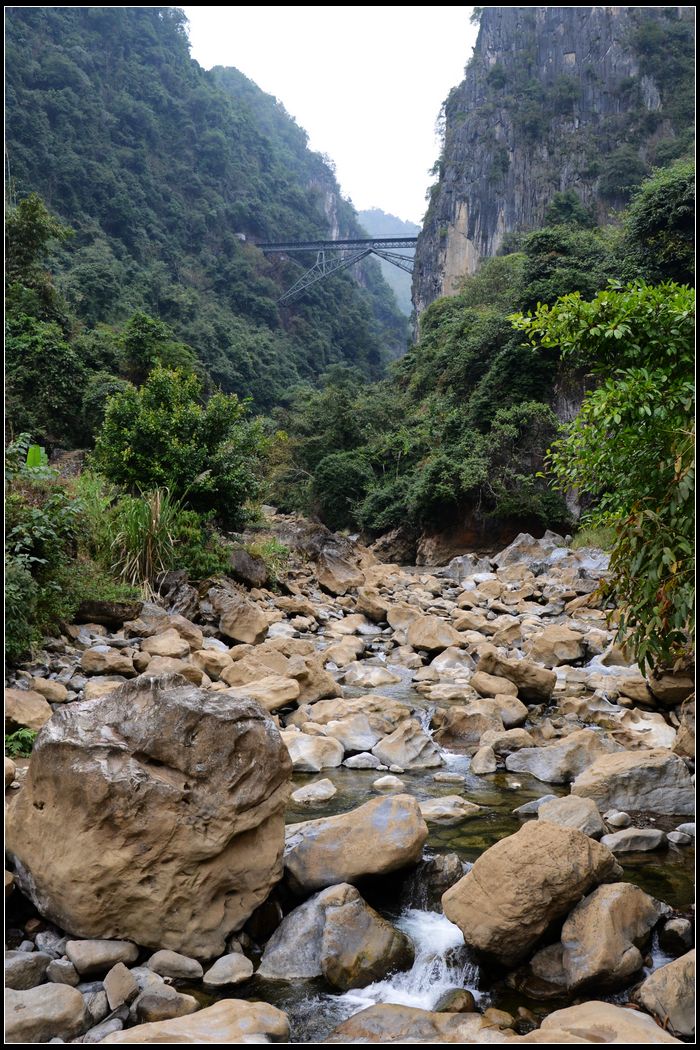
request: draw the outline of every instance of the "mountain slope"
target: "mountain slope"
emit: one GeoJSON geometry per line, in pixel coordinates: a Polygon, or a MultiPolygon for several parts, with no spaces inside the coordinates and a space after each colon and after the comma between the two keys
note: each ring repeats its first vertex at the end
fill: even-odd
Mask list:
{"type": "Polygon", "coordinates": [[[352,207],[343,200],[330,168],[306,147],[306,135],[275,101],[235,70],[205,71],[190,58],[184,16],[178,8],[16,8],[7,10],[7,145],[13,194],[18,199],[35,190],[77,233],[61,255],[59,282],[71,306],[87,325],[120,323],[141,308],[167,322],[198,353],[213,381],[225,390],[253,396],[258,407],[267,408],[281,400],[296,381],[313,379],[334,361],[356,365],[370,377],[379,375],[384,359],[404,349],[407,326],[375,265],[366,265],[356,281],[348,273],[317,285],[292,307],[280,310],[275,302],[301,271],[299,263],[265,258],[253,240],[330,236],[338,229],[350,235],[361,232],[352,207]]]}
{"type": "MultiPolygon", "coordinates": [[[[409,221],[405,221],[378,208],[374,208],[358,212],[360,223],[370,235],[375,237],[414,236],[420,232],[420,227],[409,221]]],[[[407,316],[411,316],[413,309],[411,294],[411,275],[390,263],[380,259],[380,265],[384,278],[394,292],[399,309],[407,316]]],[[[413,256],[415,252],[406,250],[401,253],[408,256],[413,256]]]]}

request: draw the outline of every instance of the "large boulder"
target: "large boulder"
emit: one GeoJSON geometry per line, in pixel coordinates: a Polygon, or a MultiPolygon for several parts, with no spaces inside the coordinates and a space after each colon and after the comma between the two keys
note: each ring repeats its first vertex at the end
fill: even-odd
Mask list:
{"type": "Polygon", "coordinates": [[[333,986],[343,990],[362,987],[381,979],[389,973],[410,967],[414,954],[410,940],[366,904],[356,888],[348,884],[341,884],[322,891],[286,916],[268,942],[257,975],[269,979],[295,980],[323,976],[333,986]]]}
{"type": "Polygon", "coordinates": [[[417,800],[408,795],[402,794],[374,799],[353,810],[334,816],[288,825],[284,862],[286,871],[294,888],[307,893],[343,882],[355,883],[362,876],[389,873],[417,863],[421,856],[423,845],[428,835],[428,828],[422,817],[417,800]]]}
{"type": "Polygon", "coordinates": [[[694,790],[687,768],[682,759],[667,749],[656,748],[644,751],[624,752],[601,756],[575,779],[571,787],[572,794],[592,798],[603,813],[610,809],[629,811],[646,811],[671,815],[689,815],[694,813],[694,790]]]}
{"type": "Polygon", "coordinates": [[[335,596],[343,596],[347,591],[361,587],[365,580],[364,573],[354,564],[349,560],[331,551],[323,551],[317,559],[316,565],[318,582],[322,589],[335,596]]]}
{"type": "Polygon", "coordinates": [[[461,929],[467,944],[484,955],[506,965],[514,965],[527,955],[551,923],[567,913],[581,897],[599,883],[621,875],[621,871],[610,851],[581,832],[542,821],[531,821],[515,834],[503,839],[487,850],[478,858],[470,872],[444,894],[442,900],[445,915],[461,929]]]}
{"type": "Polygon", "coordinates": [[[577,1041],[591,1043],[618,1043],[632,1046],[642,1043],[676,1043],[681,1042],[665,1031],[648,1016],[636,1011],[605,1002],[594,1000],[553,1012],[543,1020],[539,1031],[523,1037],[521,1042],[548,1042],[554,1045],[561,1041],[572,1041],[571,1036],[577,1041]]]}
{"type": "Polygon", "coordinates": [[[282,738],[292,760],[294,772],[317,772],[326,768],[335,768],[342,763],[344,755],[343,745],[337,740],[331,737],[321,736],[312,736],[292,729],[283,731],[282,738]]]}
{"type": "Polygon", "coordinates": [[[429,652],[439,652],[453,646],[460,647],[463,642],[462,636],[446,621],[437,616],[431,615],[419,615],[409,624],[407,638],[409,645],[416,649],[425,650],[429,652]]]}
{"type": "Polygon", "coordinates": [[[357,1012],[337,1026],[325,1041],[329,1043],[471,1043],[510,1042],[515,1034],[511,1031],[502,1031],[485,1017],[477,1013],[445,1012],[430,1011],[392,1003],[381,1003],[357,1012]]]}
{"type": "Polygon", "coordinates": [[[593,838],[598,839],[605,834],[606,828],[598,808],[593,800],[571,795],[558,798],[551,799],[542,803],[538,809],[537,814],[538,819],[547,821],[562,826],[574,828],[593,838]]]}
{"type": "Polygon", "coordinates": [[[582,659],[584,655],[584,636],[579,632],[561,624],[553,624],[545,627],[531,638],[524,648],[530,659],[547,667],[552,668],[565,664],[572,664],[582,659]]]}
{"type": "Polygon", "coordinates": [[[269,623],[267,618],[259,608],[241,594],[231,589],[221,589],[213,588],[208,592],[213,609],[219,616],[219,630],[224,636],[237,642],[255,645],[263,641],[267,633],[269,623]]]}
{"type": "Polygon", "coordinates": [[[61,707],[37,739],[25,783],[8,816],[6,843],[20,884],[44,916],[71,933],[85,937],[124,938],[149,947],[171,949],[206,959],[223,953],[227,934],[241,926],[281,876],[284,812],[292,764],[276,726],[255,702],[204,692],[175,675],[157,679],[141,678],[107,695],[98,703],[75,703],[61,707]]]}
{"type": "Polygon", "coordinates": [[[571,990],[596,982],[611,987],[623,983],[644,965],[641,950],[648,940],[652,929],[662,916],[670,914],[671,909],[647,894],[638,887],[626,882],[600,886],[576,906],[564,922],[560,942],[537,953],[531,961],[531,970],[538,977],[571,990]]]}
{"type": "Polygon", "coordinates": [[[249,683],[243,686],[232,687],[225,691],[225,695],[238,699],[251,698],[267,711],[274,711],[295,702],[299,695],[299,685],[294,679],[276,675],[269,675],[254,682],[249,683]]]}
{"type": "Polygon", "coordinates": [[[680,713],[680,723],[675,741],[672,748],[674,752],[684,757],[695,759],[695,701],[694,696],[683,702],[680,713]]]}
{"type": "Polygon", "coordinates": [[[474,752],[480,747],[481,736],[490,731],[504,731],[504,725],[499,713],[490,700],[475,701],[466,706],[456,706],[448,708],[434,737],[441,746],[474,752]]]}
{"type": "Polygon", "coordinates": [[[7,732],[11,733],[16,730],[22,728],[38,731],[48,722],[52,714],[52,710],[49,704],[42,694],[34,690],[13,688],[6,688],[5,693],[5,727],[7,732]]]}
{"type": "Polygon", "coordinates": [[[400,723],[393,733],[385,737],[370,750],[384,765],[397,765],[405,769],[418,769],[435,767],[443,764],[443,760],[436,745],[415,719],[407,719],[400,723]]]}
{"type": "Polygon", "coordinates": [[[606,755],[621,749],[607,734],[590,729],[583,729],[574,732],[563,738],[552,742],[541,747],[523,748],[508,756],[505,767],[511,772],[528,773],[545,783],[568,783],[589,766],[601,755],[606,755]]]}
{"type": "Polygon", "coordinates": [[[47,1043],[55,1038],[68,1042],[86,1030],[90,1023],[83,996],[77,989],[64,984],[48,983],[26,990],[5,989],[5,1038],[8,1043],[47,1043]]]}
{"type": "Polygon", "coordinates": [[[517,686],[518,695],[521,700],[537,703],[550,700],[557,681],[555,672],[539,666],[527,659],[507,659],[501,656],[492,645],[484,645],[480,650],[478,670],[485,673],[509,680],[517,686]]]}
{"type": "Polygon", "coordinates": [[[280,1010],[266,1003],[231,999],[224,999],[193,1014],[168,1020],[138,1025],[125,1031],[112,1034],[103,1039],[103,1043],[196,1043],[209,1044],[287,1042],[289,1038],[289,1024],[287,1015],[280,1010]]]}
{"type": "Polygon", "coordinates": [[[679,958],[661,967],[646,978],[635,994],[636,1000],[647,1010],[655,1016],[664,1027],[668,1027],[678,1036],[694,1039],[695,1031],[695,951],[692,950],[679,958]]]}

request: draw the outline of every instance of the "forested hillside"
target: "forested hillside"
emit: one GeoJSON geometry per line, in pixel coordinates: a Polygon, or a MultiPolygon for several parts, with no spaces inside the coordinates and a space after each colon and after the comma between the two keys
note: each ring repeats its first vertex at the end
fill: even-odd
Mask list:
{"type": "Polygon", "coordinates": [[[351,205],[342,200],[334,175],[322,157],[307,150],[307,136],[276,101],[235,70],[204,71],[189,55],[185,17],[178,8],[14,8],[7,11],[7,143],[11,205],[36,191],[52,213],[74,230],[56,261],[58,286],[74,316],[73,332],[108,325],[94,340],[97,371],[111,371],[107,344],[113,330],[141,310],[171,327],[176,339],[192,347],[210,385],[253,398],[259,408],[270,408],[300,379],[312,380],[334,361],[355,365],[371,378],[379,376],[384,359],[404,351],[408,329],[375,263],[364,266],[358,282],[347,273],[313,288],[292,308],[278,309],[276,300],[301,272],[299,264],[280,260],[268,261],[252,243],[257,240],[357,234],[361,231],[351,205]]]}

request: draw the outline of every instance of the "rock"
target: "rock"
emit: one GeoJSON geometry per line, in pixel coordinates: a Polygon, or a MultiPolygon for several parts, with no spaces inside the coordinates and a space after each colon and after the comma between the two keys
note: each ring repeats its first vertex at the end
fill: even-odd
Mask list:
{"type": "Polygon", "coordinates": [[[551,923],[568,912],[578,900],[598,883],[619,875],[621,870],[608,849],[578,831],[538,820],[527,823],[515,834],[501,840],[479,856],[469,873],[445,893],[442,900],[445,915],[461,929],[467,945],[507,966],[515,965],[531,950],[551,923]]]}
{"type": "Polygon", "coordinates": [[[105,645],[101,645],[84,651],[81,657],[80,665],[85,674],[106,675],[123,675],[127,677],[135,676],[136,671],[131,657],[120,650],[105,645]]]}
{"type": "Polygon", "coordinates": [[[154,656],[177,658],[189,657],[190,651],[190,646],[187,640],[183,637],[172,627],[160,633],[145,639],[141,643],[141,651],[154,656]]]}
{"type": "Polygon", "coordinates": [[[401,1005],[382,1003],[357,1012],[334,1029],[326,1039],[327,1043],[463,1043],[506,1042],[512,1037],[502,1032],[479,1014],[429,1011],[401,1005]]]}
{"type": "Polygon", "coordinates": [[[526,659],[510,660],[501,657],[492,646],[483,646],[480,652],[478,670],[493,675],[507,679],[517,686],[519,699],[526,701],[537,702],[549,700],[556,685],[557,678],[554,672],[538,666],[526,659]]]}
{"type": "Polygon", "coordinates": [[[630,827],[604,836],[600,841],[615,854],[631,852],[641,852],[661,848],[665,845],[666,835],[659,829],[648,828],[640,829],[630,827]]]}
{"type": "Polygon", "coordinates": [[[695,701],[693,696],[682,703],[680,715],[680,723],[672,750],[683,757],[695,759],[695,701]]]}
{"type": "Polygon", "coordinates": [[[480,747],[489,747],[499,756],[510,754],[514,751],[535,746],[535,740],[523,727],[509,730],[490,730],[483,734],[480,740],[480,747]]]}
{"type": "Polygon", "coordinates": [[[681,758],[666,749],[653,749],[646,751],[624,752],[617,754],[603,755],[577,777],[571,788],[572,794],[593,798],[602,812],[612,808],[634,811],[649,811],[661,814],[680,815],[692,814],[694,810],[693,787],[686,767],[681,758]]]}
{"type": "Polygon", "coordinates": [[[528,715],[528,708],[517,697],[507,694],[497,694],[492,700],[496,712],[501,719],[505,728],[510,729],[523,725],[527,719],[528,715]]]}
{"type": "Polygon", "coordinates": [[[192,653],[192,663],[203,671],[213,681],[218,681],[225,670],[232,665],[232,659],[228,651],[224,652],[210,649],[203,649],[192,653]]]}
{"type": "Polygon", "coordinates": [[[224,636],[238,642],[256,645],[264,640],[269,626],[267,619],[258,607],[241,596],[228,592],[224,597],[220,597],[218,601],[213,602],[215,610],[220,613],[219,630],[224,636]]]}
{"type": "Polygon", "coordinates": [[[436,741],[442,746],[467,750],[478,750],[482,736],[490,730],[497,731],[504,731],[503,722],[488,701],[475,701],[466,706],[454,706],[447,709],[442,722],[435,734],[436,741]]]}
{"type": "Polygon", "coordinates": [[[80,983],[80,976],[72,963],[66,958],[60,958],[58,959],[52,959],[47,969],[46,974],[49,981],[66,984],[75,987],[80,983]]]}
{"type": "Polygon", "coordinates": [[[659,945],[663,951],[676,955],[682,954],[692,947],[693,941],[693,933],[692,924],[688,919],[677,917],[667,921],[659,933],[659,945]]]}
{"type": "Polygon", "coordinates": [[[61,703],[66,701],[69,695],[66,686],[61,682],[52,679],[38,678],[34,677],[31,681],[33,690],[40,693],[50,703],[61,703]]]}
{"type": "Polygon", "coordinates": [[[345,670],[343,680],[345,684],[367,688],[374,688],[389,684],[394,684],[401,681],[400,677],[396,675],[385,667],[367,664],[366,662],[352,662],[345,670]]]}
{"type": "Polygon", "coordinates": [[[150,986],[143,990],[132,1004],[129,1014],[130,1020],[138,1024],[155,1023],[188,1016],[196,1012],[199,1008],[199,1004],[193,996],[180,993],[170,986],[162,982],[156,986],[150,986]]]}
{"type": "Polygon", "coordinates": [[[620,1043],[634,1046],[643,1043],[667,1043],[679,1041],[659,1027],[650,1017],[637,1011],[595,1000],[553,1012],[542,1021],[539,1032],[522,1038],[523,1043],[531,1041],[557,1043],[562,1040],[562,1036],[574,1036],[584,1042],[607,1043],[620,1043]],[[532,1036],[540,1034],[546,1038],[533,1039],[532,1036]]]}
{"type": "Polygon", "coordinates": [[[219,987],[236,985],[242,983],[250,978],[254,971],[253,964],[244,956],[237,952],[220,957],[203,975],[203,984],[213,987],[219,987]]]}
{"type": "Polygon", "coordinates": [[[323,779],[307,785],[292,792],[291,801],[297,805],[306,805],[321,804],[331,799],[337,792],[335,785],[328,779],[323,779]]]}
{"type": "Polygon", "coordinates": [[[136,945],[124,940],[92,939],[84,940],[68,940],[65,946],[66,955],[77,971],[83,977],[104,974],[118,962],[127,963],[136,961],[138,954],[138,949],[136,945]]]}
{"type": "Polygon", "coordinates": [[[385,769],[386,767],[378,758],[370,753],[365,752],[349,757],[343,761],[343,766],[353,769],[372,769],[376,770],[385,769]]]}
{"type": "Polygon", "coordinates": [[[678,825],[676,829],[678,832],[689,835],[694,841],[695,837],[695,822],[690,822],[688,823],[683,823],[678,825]]]}
{"type": "Polygon", "coordinates": [[[17,990],[24,990],[32,988],[44,982],[49,964],[52,960],[48,954],[37,951],[10,950],[5,952],[5,987],[17,990]]]}
{"type": "Polygon", "coordinates": [[[314,736],[292,730],[282,731],[282,738],[291,758],[294,771],[318,772],[326,768],[335,768],[343,762],[344,750],[342,744],[332,737],[314,736]]]}
{"type": "Polygon", "coordinates": [[[464,785],[465,781],[465,777],[461,774],[441,771],[433,775],[432,779],[437,783],[443,783],[464,785]]]}
{"type": "Polygon", "coordinates": [[[455,672],[461,675],[475,670],[475,663],[473,657],[464,650],[451,646],[444,650],[431,661],[430,667],[441,675],[449,674],[451,672],[455,672]]]}
{"type": "Polygon", "coordinates": [[[594,982],[616,988],[643,967],[643,957],[640,948],[648,942],[651,931],[662,916],[670,912],[670,908],[651,897],[638,887],[628,883],[615,883],[598,887],[574,908],[563,924],[560,944],[543,949],[533,957],[530,965],[535,975],[551,983],[560,984],[571,991],[594,982]]]}
{"type": "Polygon", "coordinates": [[[243,700],[252,699],[267,711],[273,711],[288,705],[296,700],[299,695],[299,685],[294,679],[282,677],[277,675],[270,675],[255,682],[251,682],[244,686],[228,688],[224,695],[243,700]]]}
{"type": "MultiPolygon", "coordinates": [[[[151,677],[175,673],[180,674],[195,685],[201,685],[203,680],[203,673],[200,668],[184,660],[170,657],[155,656],[149,658],[144,673],[151,677]]],[[[135,667],[139,658],[134,659],[135,667]]]]}
{"type": "Polygon", "coordinates": [[[370,750],[386,766],[399,765],[403,770],[430,768],[442,765],[443,761],[437,746],[415,719],[407,719],[400,723],[394,732],[383,739],[370,750]]]}
{"type": "Polygon", "coordinates": [[[36,948],[47,953],[54,959],[58,959],[64,956],[68,938],[59,931],[53,928],[45,929],[42,921],[38,920],[40,925],[34,937],[36,948]]]}
{"type": "Polygon", "coordinates": [[[230,999],[224,999],[189,1016],[153,1023],[139,1025],[133,1028],[107,1036],[103,1041],[107,1043],[146,1043],[150,1042],[173,1043],[183,1042],[220,1044],[250,1042],[286,1042],[289,1038],[289,1022],[285,1013],[265,1003],[230,999]]]}
{"type": "Polygon", "coordinates": [[[391,563],[395,562],[404,565],[411,565],[415,563],[417,544],[417,534],[412,530],[403,526],[399,526],[384,534],[371,544],[369,548],[380,561],[391,563]]]}
{"type": "Polygon", "coordinates": [[[648,686],[656,700],[664,707],[672,707],[681,704],[693,694],[695,687],[693,675],[681,672],[673,673],[668,672],[658,676],[654,675],[648,679],[648,686]]]}
{"type": "Polygon", "coordinates": [[[123,963],[119,963],[110,969],[104,979],[104,988],[110,1009],[115,1010],[121,1006],[130,1004],[139,994],[139,988],[135,979],[123,963]]]}
{"type": "Polygon", "coordinates": [[[320,700],[342,696],[342,690],[331,674],[324,670],[322,657],[296,655],[291,658],[287,667],[286,674],[297,682],[299,688],[298,703],[314,703],[320,700]]]}
{"type": "Polygon", "coordinates": [[[6,732],[11,733],[21,728],[26,728],[36,731],[40,730],[51,718],[52,710],[49,704],[41,694],[35,691],[15,688],[5,688],[5,726],[6,732]]]}
{"type": "Polygon", "coordinates": [[[326,723],[325,734],[338,740],[346,752],[354,751],[361,752],[367,751],[377,744],[382,737],[382,733],[372,728],[368,716],[363,713],[358,713],[339,720],[332,720],[326,723]]]}
{"type": "Polygon", "coordinates": [[[508,695],[517,696],[518,689],[516,685],[505,678],[488,674],[483,671],[477,671],[472,676],[470,680],[470,684],[473,689],[482,696],[487,697],[494,697],[497,695],[508,695]]]}
{"type": "Polygon", "coordinates": [[[16,766],[13,760],[5,756],[5,789],[15,780],[16,766]]]}
{"type": "Polygon", "coordinates": [[[207,958],[223,953],[226,935],[243,924],[281,875],[284,813],[292,764],[275,725],[256,703],[198,690],[177,676],[138,680],[106,696],[100,703],[72,703],[59,709],[36,742],[25,784],[8,813],[7,847],[14,859],[18,880],[44,916],[77,935],[132,938],[147,947],[164,947],[207,958]]]}
{"type": "Polygon", "coordinates": [[[597,806],[593,800],[581,798],[577,796],[570,795],[544,802],[539,808],[537,814],[539,820],[545,820],[562,826],[574,828],[594,839],[599,839],[605,834],[606,828],[597,806]]]}
{"type": "Polygon", "coordinates": [[[113,1017],[94,1026],[83,1036],[82,1042],[92,1044],[102,1042],[106,1036],[122,1030],[124,1026],[124,1022],[118,1017],[113,1017]]]}
{"type": "Polygon", "coordinates": [[[362,987],[384,978],[388,973],[410,967],[413,961],[413,949],[409,939],[366,904],[355,887],[341,883],[319,893],[288,915],[272,936],[266,947],[258,972],[262,978],[283,980],[304,979],[322,976],[335,987],[344,990],[362,987]]]}
{"type": "Polygon", "coordinates": [[[196,960],[171,950],[159,950],[150,957],[146,964],[153,971],[163,977],[187,980],[197,980],[201,978],[204,972],[201,964],[196,960]]]}
{"type": "Polygon", "coordinates": [[[373,790],[382,792],[395,791],[402,791],[405,787],[405,783],[399,778],[393,775],[386,775],[386,776],[379,778],[372,784],[373,790]]]}
{"type": "Polygon", "coordinates": [[[693,842],[693,837],[677,831],[672,831],[667,834],[668,842],[675,846],[690,846],[693,842]]]}
{"type": "Polygon", "coordinates": [[[90,701],[100,699],[125,684],[126,680],[125,676],[97,676],[90,679],[85,685],[83,691],[83,700],[90,701]]]}
{"type": "Polygon", "coordinates": [[[359,638],[346,637],[329,645],[321,654],[324,663],[332,662],[338,667],[343,668],[357,660],[364,650],[365,645],[359,638]]]}
{"type": "Polygon", "coordinates": [[[259,588],[266,587],[269,582],[269,575],[266,563],[262,558],[250,555],[245,549],[239,548],[231,551],[229,558],[228,573],[236,580],[249,588],[259,588]]]}
{"type": "Polygon", "coordinates": [[[530,659],[549,668],[556,667],[565,664],[572,664],[582,659],[584,655],[584,637],[581,633],[563,625],[556,624],[547,626],[533,636],[524,648],[530,659]]]}
{"type": "Polygon", "coordinates": [[[82,991],[83,996],[86,1008],[90,1018],[90,1023],[94,1025],[98,1024],[106,1018],[110,1013],[110,1009],[106,994],[101,982],[98,982],[98,986],[96,990],[92,991],[82,991]]]}
{"type": "Polygon", "coordinates": [[[629,814],[618,810],[609,810],[604,814],[603,818],[606,824],[612,827],[619,828],[630,827],[632,820],[629,814]]]}
{"type": "Polygon", "coordinates": [[[513,810],[513,814],[521,818],[538,814],[539,810],[544,803],[558,798],[559,797],[551,794],[547,794],[539,798],[526,803],[513,810]]]}
{"type": "Polygon", "coordinates": [[[453,646],[460,647],[463,641],[462,637],[452,626],[438,616],[430,615],[419,615],[409,624],[407,638],[408,644],[415,649],[425,650],[429,652],[438,652],[453,646]]]}
{"type": "Polygon", "coordinates": [[[75,615],[75,622],[79,624],[91,623],[103,625],[111,629],[116,630],[122,626],[126,621],[135,620],[141,613],[144,603],[140,601],[124,601],[84,600],[80,605],[75,615]]]}
{"type": "Polygon", "coordinates": [[[582,729],[572,733],[562,739],[554,741],[541,747],[524,748],[508,756],[505,767],[511,772],[528,773],[546,783],[567,783],[592,764],[601,755],[607,755],[619,749],[619,745],[606,735],[591,729],[582,729]]]}
{"type": "Polygon", "coordinates": [[[7,989],[5,995],[5,1038],[8,1043],[35,1043],[48,1042],[56,1037],[67,1042],[81,1034],[87,1027],[89,1022],[82,995],[77,989],[61,984],[45,984],[26,990],[7,989]]]}
{"type": "Polygon", "coordinates": [[[471,772],[477,775],[485,775],[495,772],[497,768],[497,762],[495,753],[491,747],[484,746],[479,748],[473,756],[471,760],[470,767],[471,772]]]}
{"type": "Polygon", "coordinates": [[[317,570],[316,574],[319,585],[322,589],[335,596],[341,596],[354,589],[361,587],[365,581],[364,575],[358,567],[339,555],[328,552],[322,552],[318,558],[316,564],[317,570]]]}
{"type": "Polygon", "coordinates": [[[352,883],[364,875],[385,874],[414,864],[420,859],[428,831],[417,801],[409,795],[391,795],[372,800],[353,810],[335,816],[289,825],[284,863],[292,884],[303,892],[311,892],[343,882],[352,883]]]}
{"type": "Polygon", "coordinates": [[[472,1013],[476,1012],[476,1004],[475,999],[472,993],[466,989],[460,989],[456,988],[448,991],[441,995],[434,1007],[434,1012],[467,1013],[472,1013]]]}
{"type": "Polygon", "coordinates": [[[421,814],[428,825],[433,824],[450,826],[461,823],[477,815],[482,812],[482,807],[470,802],[462,797],[454,795],[448,795],[420,803],[421,814]]]}

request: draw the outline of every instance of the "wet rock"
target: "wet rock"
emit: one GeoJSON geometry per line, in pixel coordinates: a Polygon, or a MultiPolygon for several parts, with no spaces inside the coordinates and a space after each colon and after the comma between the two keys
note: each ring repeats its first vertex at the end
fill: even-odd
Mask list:
{"type": "Polygon", "coordinates": [[[333,738],[324,736],[313,736],[293,730],[284,730],[281,735],[292,761],[294,771],[313,772],[318,772],[326,768],[334,768],[342,764],[344,753],[343,745],[333,738]]]}
{"type": "Polygon", "coordinates": [[[21,728],[26,728],[37,731],[41,729],[51,718],[52,710],[49,704],[41,694],[33,690],[13,688],[6,688],[5,693],[5,726],[6,732],[11,733],[21,728]]]}
{"type": "Polygon", "coordinates": [[[405,788],[405,782],[396,776],[392,775],[388,775],[379,778],[372,783],[373,790],[382,792],[401,791],[405,788]]]}
{"type": "Polygon", "coordinates": [[[651,931],[661,917],[670,912],[670,908],[647,894],[638,887],[628,883],[615,883],[599,887],[575,907],[563,924],[560,944],[545,948],[534,956],[530,965],[534,974],[550,983],[559,984],[570,991],[594,982],[610,987],[618,986],[643,967],[643,957],[640,948],[648,941],[651,931]]]}
{"type": "Polygon", "coordinates": [[[585,1042],[621,1043],[633,1046],[642,1043],[670,1043],[679,1041],[663,1030],[648,1016],[637,1011],[600,1001],[591,1001],[553,1012],[543,1020],[539,1031],[523,1037],[521,1042],[549,1042],[555,1044],[560,1041],[571,1041],[570,1036],[585,1042]]]}
{"type": "Polygon", "coordinates": [[[394,684],[401,681],[400,677],[396,675],[385,667],[381,666],[371,665],[365,662],[354,662],[345,668],[343,681],[347,685],[357,686],[365,688],[374,688],[389,684],[394,684]]]}
{"type": "Polygon", "coordinates": [[[491,747],[485,746],[479,748],[473,756],[471,760],[470,767],[471,772],[477,775],[486,775],[495,772],[497,768],[497,762],[494,750],[491,747]]]}
{"type": "Polygon", "coordinates": [[[447,709],[442,722],[435,734],[436,741],[442,746],[450,748],[458,747],[464,750],[477,750],[483,735],[489,731],[504,731],[504,725],[499,715],[488,701],[475,701],[466,706],[454,706],[447,709]]]}
{"type": "Polygon", "coordinates": [[[24,787],[8,814],[7,841],[21,884],[44,915],[75,934],[132,938],[144,946],[163,947],[212,958],[223,951],[227,934],[240,926],[280,878],[284,817],[291,763],[276,726],[257,704],[198,690],[177,676],[131,682],[97,703],[74,703],[59,709],[36,742],[24,787]],[[201,822],[207,825],[207,836],[202,838],[201,822]]]}
{"type": "Polygon", "coordinates": [[[233,953],[221,957],[204,973],[203,983],[211,987],[220,987],[237,985],[249,979],[254,971],[253,965],[246,957],[239,953],[233,953]]]}
{"type": "Polygon", "coordinates": [[[528,773],[546,783],[568,783],[589,766],[600,756],[620,749],[612,739],[605,735],[590,729],[583,729],[574,732],[560,740],[556,740],[541,747],[522,749],[508,756],[505,767],[511,772],[528,773]]]}
{"type": "Polygon", "coordinates": [[[633,811],[649,811],[661,814],[681,815],[694,813],[693,786],[686,767],[681,758],[666,749],[653,749],[646,751],[625,752],[602,756],[580,774],[572,784],[572,794],[593,798],[602,812],[612,808],[633,811]]]}
{"type": "Polygon", "coordinates": [[[203,974],[202,965],[196,960],[171,950],[159,950],[150,957],[146,964],[149,968],[162,977],[168,977],[178,979],[199,980],[203,974]]]}
{"type": "Polygon", "coordinates": [[[387,768],[374,754],[364,752],[350,757],[343,761],[343,766],[354,769],[373,769],[377,770],[387,768]]]}
{"type": "Polygon", "coordinates": [[[455,988],[448,991],[441,995],[434,1007],[434,1012],[467,1013],[472,1013],[476,1012],[476,1003],[473,994],[466,989],[455,988]]]}
{"type": "Polygon", "coordinates": [[[331,799],[337,792],[335,785],[328,779],[323,779],[307,785],[292,792],[291,801],[297,805],[308,805],[321,804],[331,799]]]}
{"type": "Polygon", "coordinates": [[[405,719],[393,733],[385,737],[370,750],[386,766],[397,765],[406,770],[437,767],[444,763],[437,746],[415,719],[405,719]]]}
{"type": "Polygon", "coordinates": [[[448,795],[420,803],[421,814],[428,825],[434,824],[446,826],[456,825],[476,816],[483,811],[481,807],[461,797],[454,795],[448,795]]]}
{"type": "Polygon", "coordinates": [[[358,1012],[336,1027],[325,1040],[329,1043],[463,1043],[506,1042],[511,1037],[506,1033],[502,1033],[479,1014],[429,1011],[395,1004],[379,1004],[358,1012]]]}
{"type": "Polygon", "coordinates": [[[599,883],[619,875],[621,870],[608,849],[578,831],[537,820],[527,823],[515,834],[503,839],[487,850],[478,858],[470,872],[442,896],[445,915],[461,929],[468,945],[506,965],[515,965],[533,948],[550,923],[568,912],[581,897],[599,883]]]}
{"type": "Polygon", "coordinates": [[[26,952],[28,951],[10,950],[5,952],[5,987],[17,990],[24,990],[32,988],[43,983],[46,978],[46,974],[51,958],[48,954],[36,951],[26,952]]]}
{"type": "Polygon", "coordinates": [[[631,852],[642,852],[662,848],[666,843],[666,835],[662,830],[651,828],[642,829],[630,827],[604,836],[600,841],[615,854],[631,852]]]}
{"type": "Polygon", "coordinates": [[[592,838],[599,839],[605,834],[606,829],[597,806],[593,800],[570,795],[545,802],[539,807],[537,814],[539,820],[545,820],[562,826],[575,828],[592,838]]]}
{"type": "Polygon", "coordinates": [[[409,795],[393,795],[371,800],[358,808],[335,816],[289,825],[284,862],[287,874],[293,885],[303,892],[311,892],[343,882],[352,883],[364,875],[383,874],[410,866],[420,859],[428,831],[417,801],[409,795]]]}
{"type": "Polygon", "coordinates": [[[50,983],[26,990],[7,989],[5,997],[5,1038],[8,1043],[34,1043],[47,1042],[56,1037],[68,1041],[81,1034],[89,1024],[83,998],[78,990],[69,986],[50,983]]]}
{"type": "Polygon", "coordinates": [[[184,1042],[220,1044],[250,1042],[286,1042],[289,1038],[289,1024],[286,1014],[272,1006],[261,1002],[251,1003],[243,1000],[225,999],[201,1010],[192,1016],[139,1025],[133,1028],[107,1036],[104,1043],[184,1042]]]}
{"type": "Polygon", "coordinates": [[[139,994],[139,987],[134,977],[123,963],[117,963],[107,974],[104,979],[104,988],[110,1009],[115,1010],[121,1006],[130,1004],[139,994]]]}
{"type": "Polygon", "coordinates": [[[460,647],[463,640],[459,633],[446,621],[437,616],[429,615],[419,615],[409,624],[407,638],[408,644],[414,648],[434,653],[439,652],[453,646],[460,647]]]}
{"type": "Polygon", "coordinates": [[[544,803],[558,798],[557,795],[547,794],[539,798],[532,800],[518,807],[513,812],[512,814],[522,818],[538,814],[539,810],[544,803]]]}
{"type": "Polygon", "coordinates": [[[480,740],[480,747],[490,747],[496,755],[503,756],[524,748],[532,748],[535,744],[535,740],[523,727],[504,731],[490,730],[483,734],[480,740]]]}
{"type": "Polygon", "coordinates": [[[694,840],[692,836],[676,831],[671,831],[667,835],[668,842],[675,846],[691,846],[694,840]]]}
{"type": "Polygon", "coordinates": [[[680,955],[686,952],[693,946],[693,933],[692,924],[688,919],[677,917],[668,920],[659,933],[659,944],[661,949],[673,955],[680,955]]]}

